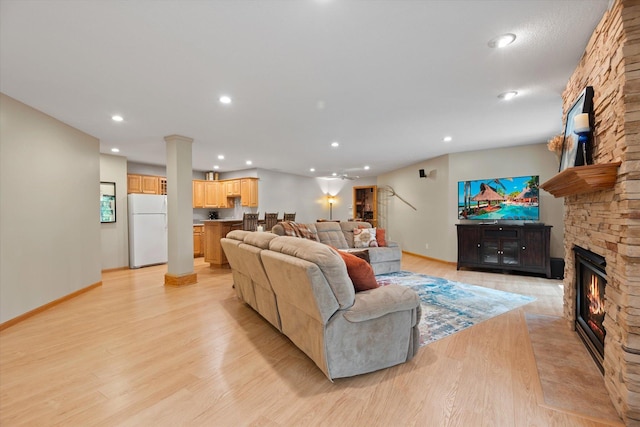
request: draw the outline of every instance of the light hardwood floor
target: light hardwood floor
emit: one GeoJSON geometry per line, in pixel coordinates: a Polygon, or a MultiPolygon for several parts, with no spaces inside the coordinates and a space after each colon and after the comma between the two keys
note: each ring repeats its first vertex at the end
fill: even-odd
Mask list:
{"type": "Polygon", "coordinates": [[[533,277],[456,270],[454,266],[404,254],[403,269],[537,297],[535,302],[423,347],[411,362],[384,370],[331,383],[307,357],[250,308],[235,297],[230,270],[211,269],[200,259],[195,260],[199,283],[178,289],[163,286],[165,266],[107,272],[103,276],[103,285],[0,332],[0,426],[178,426],[301,426],[591,426],[622,425],[545,404],[524,313],[554,316],[562,316],[562,282],[533,277]]]}

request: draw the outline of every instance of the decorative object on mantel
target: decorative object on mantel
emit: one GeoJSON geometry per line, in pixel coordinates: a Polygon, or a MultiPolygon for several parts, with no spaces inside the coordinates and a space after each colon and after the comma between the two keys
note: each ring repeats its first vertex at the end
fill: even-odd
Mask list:
{"type": "Polygon", "coordinates": [[[616,181],[618,168],[622,162],[620,162],[572,167],[564,170],[547,181],[539,187],[550,193],[556,198],[602,190],[613,188],[616,181]]]}
{"type": "Polygon", "coordinates": [[[568,111],[565,126],[562,154],[559,171],[561,172],[568,168],[584,165],[592,163],[591,156],[591,147],[593,123],[593,87],[587,86],[580,95],[568,111]],[[577,142],[574,134],[580,130],[581,138],[577,142]],[[577,123],[575,121],[578,116],[581,116],[577,123]],[[576,124],[581,127],[576,129],[576,124]]]}
{"type": "Polygon", "coordinates": [[[548,150],[554,153],[560,162],[562,153],[564,136],[563,134],[559,134],[555,136],[548,140],[547,144],[548,150]]]}
{"type": "Polygon", "coordinates": [[[583,113],[575,116],[574,121],[574,131],[578,136],[578,153],[577,151],[575,166],[587,164],[587,158],[586,147],[589,141],[589,136],[591,129],[589,122],[590,121],[588,113],[583,113]]]}

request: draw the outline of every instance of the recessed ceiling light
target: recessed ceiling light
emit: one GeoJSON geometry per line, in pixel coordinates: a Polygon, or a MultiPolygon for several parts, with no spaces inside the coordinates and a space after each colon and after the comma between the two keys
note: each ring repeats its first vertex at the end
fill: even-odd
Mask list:
{"type": "Polygon", "coordinates": [[[213,168],[215,170],[219,169],[219,165],[214,165],[213,168]]]}
{"type": "Polygon", "coordinates": [[[502,48],[507,46],[513,43],[516,39],[516,35],[512,33],[507,33],[496,37],[492,39],[488,42],[488,46],[492,48],[502,48]]]}
{"type": "Polygon", "coordinates": [[[452,141],[452,137],[450,136],[445,136],[443,139],[444,142],[450,142],[452,141]]]}
{"type": "Polygon", "coordinates": [[[220,160],[223,160],[225,158],[224,155],[219,155],[216,157],[220,160]]]}
{"type": "Polygon", "coordinates": [[[315,172],[315,168],[310,168],[310,172],[315,172]]]}
{"type": "Polygon", "coordinates": [[[337,147],[339,146],[339,142],[335,141],[331,143],[332,148],[333,147],[337,147]]]}
{"type": "Polygon", "coordinates": [[[364,170],[369,170],[370,168],[370,166],[366,165],[364,166],[364,170]]]}
{"type": "Polygon", "coordinates": [[[219,102],[223,104],[230,104],[232,101],[230,97],[226,95],[223,95],[219,97],[219,102]]]}
{"type": "Polygon", "coordinates": [[[246,163],[248,165],[252,165],[252,161],[251,160],[247,160],[246,163]]]}
{"type": "Polygon", "coordinates": [[[331,174],[333,175],[331,176],[337,176],[337,173],[335,172],[331,174]]]}
{"type": "Polygon", "coordinates": [[[115,148],[111,148],[111,152],[117,153],[121,151],[119,149],[114,147],[115,148]]]}
{"type": "Polygon", "coordinates": [[[498,95],[498,98],[502,99],[507,101],[512,99],[519,94],[518,93],[517,91],[507,91],[509,92],[505,92],[498,95]]]}
{"type": "Polygon", "coordinates": [[[119,115],[114,115],[113,117],[112,115],[112,120],[117,122],[121,122],[123,121],[123,117],[119,115]]]}

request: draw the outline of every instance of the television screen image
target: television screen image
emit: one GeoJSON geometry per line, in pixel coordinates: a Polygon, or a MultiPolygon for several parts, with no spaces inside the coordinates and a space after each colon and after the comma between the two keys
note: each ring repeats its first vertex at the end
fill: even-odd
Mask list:
{"type": "Polygon", "coordinates": [[[501,178],[496,178],[458,182],[458,219],[475,220],[539,220],[539,176],[525,176],[501,178]]]}

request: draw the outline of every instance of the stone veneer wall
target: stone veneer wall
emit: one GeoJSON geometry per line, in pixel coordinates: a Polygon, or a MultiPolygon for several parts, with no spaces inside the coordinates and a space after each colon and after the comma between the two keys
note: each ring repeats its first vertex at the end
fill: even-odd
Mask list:
{"type": "Polygon", "coordinates": [[[580,62],[563,93],[564,116],[585,86],[594,86],[595,137],[593,163],[598,164],[622,161],[614,189],[569,196],[565,198],[564,237],[565,255],[564,316],[573,326],[575,319],[575,271],[573,246],[578,245],[604,256],[607,263],[606,270],[608,281],[605,296],[605,326],[607,334],[605,339],[604,376],[606,387],[618,412],[627,424],[640,424],[640,7],[639,0],[616,0],[595,30],[580,62]]]}

